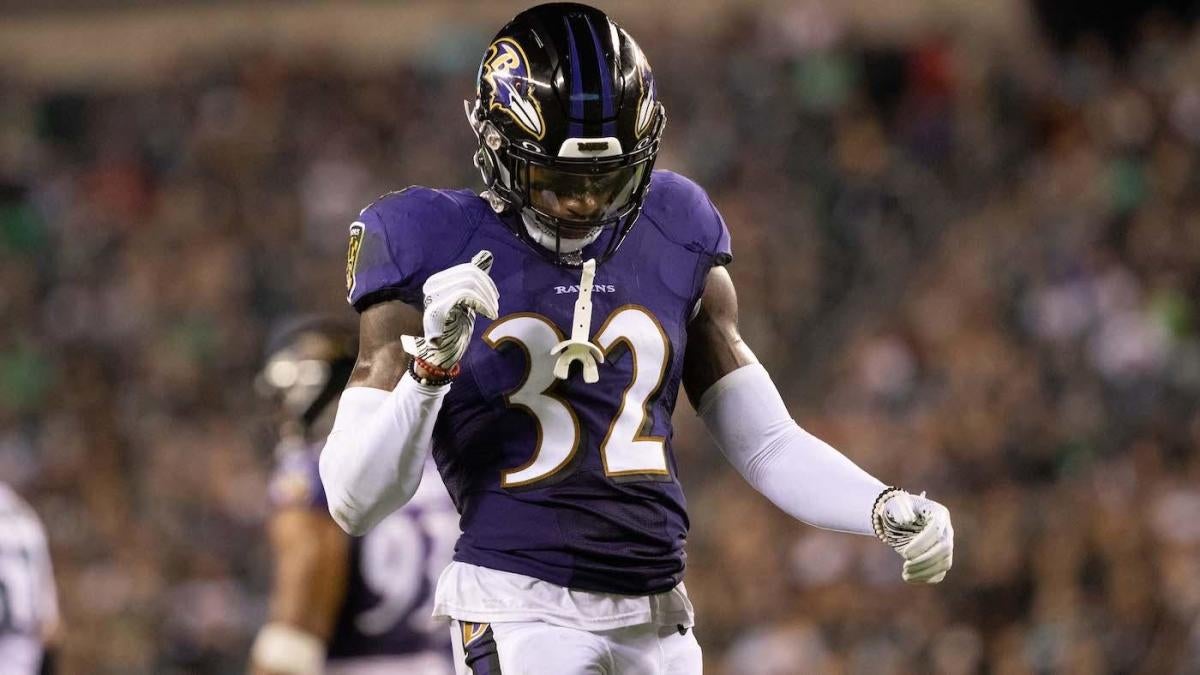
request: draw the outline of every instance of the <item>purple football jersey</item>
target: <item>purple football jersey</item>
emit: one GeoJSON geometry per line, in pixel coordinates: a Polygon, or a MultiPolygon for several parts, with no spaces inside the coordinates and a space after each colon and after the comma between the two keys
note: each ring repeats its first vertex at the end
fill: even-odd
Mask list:
{"type": "MultiPolygon", "coordinates": [[[[438,576],[450,560],[453,543],[458,533],[454,508],[431,468],[416,496],[405,507],[388,516],[365,536],[351,539],[346,595],[326,652],[331,662],[368,657],[404,657],[432,653],[450,660],[452,652],[445,624],[431,619],[434,586],[438,576]]],[[[269,488],[274,508],[310,508],[326,513],[327,501],[318,473],[320,444],[286,453],[280,458],[269,488]]]]}
{"type": "Polygon", "coordinates": [[[656,171],[639,221],[615,255],[596,269],[590,338],[605,354],[597,383],[585,383],[576,366],[565,381],[554,379],[552,348],[570,334],[581,271],[552,264],[517,237],[480,197],[468,190],[448,191],[415,187],[383,197],[363,211],[352,228],[347,274],[349,301],[360,311],[379,301],[399,299],[420,309],[423,283],[433,273],[467,261],[482,248],[494,253],[491,275],[499,290],[500,318],[479,318],[459,376],[446,396],[433,434],[433,453],[443,479],[462,517],[455,560],[534,577],[576,589],[629,594],[662,593],[683,578],[688,518],[671,448],[671,417],[678,396],[689,321],[711,267],[731,260],[729,233],[721,217],[701,187],[676,173],[656,171]]]}

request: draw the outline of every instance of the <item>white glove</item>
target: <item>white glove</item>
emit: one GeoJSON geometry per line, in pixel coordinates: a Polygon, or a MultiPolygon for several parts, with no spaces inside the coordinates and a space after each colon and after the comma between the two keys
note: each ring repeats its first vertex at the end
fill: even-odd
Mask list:
{"type": "Polygon", "coordinates": [[[893,490],[884,495],[874,508],[873,519],[876,534],[904,558],[902,577],[905,582],[916,584],[935,584],[941,582],[952,565],[954,533],[949,512],[943,505],[924,497],[924,493],[916,496],[902,490],[893,490]]]}
{"type": "Polygon", "coordinates": [[[481,250],[467,263],[460,264],[430,276],[423,285],[424,298],[423,337],[401,336],[402,344],[406,352],[436,367],[449,370],[459,362],[466,350],[472,334],[477,311],[494,320],[498,315],[498,290],[488,274],[494,258],[488,250],[481,250]]]}

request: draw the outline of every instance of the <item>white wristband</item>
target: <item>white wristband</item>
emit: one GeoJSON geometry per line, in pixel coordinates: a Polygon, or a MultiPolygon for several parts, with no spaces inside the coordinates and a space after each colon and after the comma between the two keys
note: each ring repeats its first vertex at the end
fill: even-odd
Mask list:
{"type": "Polygon", "coordinates": [[[320,675],[325,664],[326,648],[324,642],[316,636],[285,623],[275,622],[263,626],[256,638],[251,651],[251,659],[257,666],[270,671],[292,675],[320,675]]]}

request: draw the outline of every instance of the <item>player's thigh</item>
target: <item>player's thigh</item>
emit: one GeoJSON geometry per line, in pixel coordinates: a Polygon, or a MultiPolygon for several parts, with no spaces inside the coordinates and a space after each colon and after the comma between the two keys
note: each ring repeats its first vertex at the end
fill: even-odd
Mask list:
{"type": "Polygon", "coordinates": [[[452,625],[457,675],[608,675],[609,658],[603,641],[590,632],[556,626],[540,622],[508,622],[489,624],[476,624],[454,621],[452,625]]]}
{"type": "Polygon", "coordinates": [[[702,650],[695,636],[694,629],[689,628],[682,634],[676,630],[670,630],[662,637],[660,642],[664,657],[664,675],[701,675],[703,670],[702,655],[702,650]]]}
{"type": "Polygon", "coordinates": [[[702,675],[701,649],[691,629],[681,632],[675,628],[654,626],[647,624],[598,633],[606,639],[613,659],[613,672],[622,675],[702,675]]]}

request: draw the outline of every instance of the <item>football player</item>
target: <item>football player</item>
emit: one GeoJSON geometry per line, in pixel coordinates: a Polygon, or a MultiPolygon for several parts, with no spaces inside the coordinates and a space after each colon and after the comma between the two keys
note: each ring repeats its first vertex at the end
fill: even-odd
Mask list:
{"type": "Polygon", "coordinates": [[[7,675],[43,675],[55,672],[54,646],[59,628],[59,616],[55,583],[44,529],[33,510],[6,484],[0,482],[0,673],[7,675]]]}
{"type": "Polygon", "coordinates": [[[455,557],[438,582],[435,612],[452,622],[458,673],[699,673],[702,661],[683,579],[688,518],[672,451],[671,419],[681,385],[727,458],[748,482],[790,515],[818,527],[879,537],[903,556],[903,579],[937,584],[950,568],[954,534],[946,507],[880,482],[793,422],[775,386],[738,333],[736,294],[725,266],[732,260],[729,231],[703,189],[681,175],[652,169],[666,121],[650,66],[633,38],[596,8],[558,2],[525,10],[499,31],[484,55],[467,118],[480,143],[475,159],[487,189],[482,193],[414,187],[384,196],[364,210],[351,226],[347,278],[350,302],[361,314],[362,343],[319,466],[334,519],[350,533],[364,533],[418,491],[431,452],[462,518],[455,557]]]}
{"type": "Polygon", "coordinates": [[[349,538],[329,517],[317,471],[318,454],[332,421],[338,398],[352,370],[357,344],[355,325],[330,318],[310,317],[290,324],[270,342],[266,364],[258,379],[258,388],[276,404],[281,435],[276,451],[277,467],[269,488],[273,511],[267,527],[275,566],[269,621],[261,630],[251,651],[251,672],[261,675],[323,674],[368,675],[375,673],[435,675],[452,672],[451,647],[444,623],[431,619],[434,583],[449,560],[458,531],[456,513],[434,469],[405,507],[388,516],[364,538],[349,538]]]}

